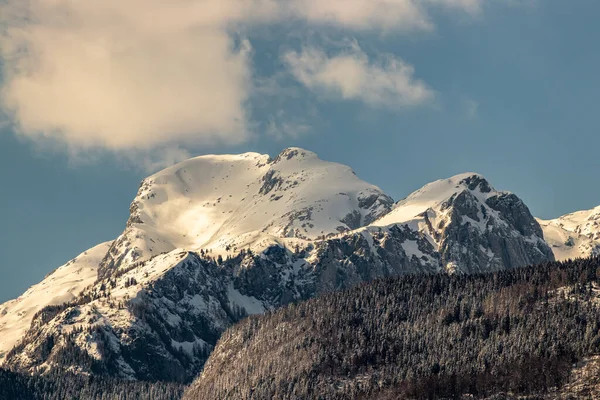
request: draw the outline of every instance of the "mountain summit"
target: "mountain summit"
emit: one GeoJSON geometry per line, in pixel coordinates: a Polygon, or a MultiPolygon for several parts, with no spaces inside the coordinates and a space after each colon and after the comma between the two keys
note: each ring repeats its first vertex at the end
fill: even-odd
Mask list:
{"type": "Polygon", "coordinates": [[[521,199],[509,192],[495,190],[483,176],[475,173],[465,173],[449,178],[430,183],[397,203],[392,211],[373,224],[383,226],[394,224],[404,224],[428,237],[429,242],[437,247],[441,264],[448,272],[482,272],[516,267],[554,258],[552,252],[544,241],[542,229],[521,199]]]}
{"type": "Polygon", "coordinates": [[[130,263],[144,261],[158,254],[178,249],[198,250],[203,249],[225,256],[247,247],[261,249],[273,243],[285,243],[287,238],[308,241],[361,227],[386,214],[392,208],[393,200],[378,188],[359,179],[349,167],[320,160],[313,152],[297,148],[287,148],[273,160],[267,155],[248,153],[239,155],[205,156],[194,158],[164,170],[144,180],[131,206],[131,214],[125,232],[115,241],[101,267],[100,276],[122,266],[126,268],[130,263]]]}
{"type": "Polygon", "coordinates": [[[130,217],[122,234],[113,241],[90,250],[52,274],[17,299],[0,306],[0,358],[11,369],[35,374],[64,369],[82,373],[92,372],[131,379],[190,381],[200,369],[223,331],[242,318],[329,291],[349,287],[375,278],[413,273],[472,273],[514,268],[555,259],[538,222],[515,194],[495,190],[483,176],[471,172],[431,183],[396,203],[379,188],[359,179],[349,167],[320,160],[313,152],[291,147],[274,158],[256,153],[204,156],[190,159],[144,179],[130,209],[130,217]]]}

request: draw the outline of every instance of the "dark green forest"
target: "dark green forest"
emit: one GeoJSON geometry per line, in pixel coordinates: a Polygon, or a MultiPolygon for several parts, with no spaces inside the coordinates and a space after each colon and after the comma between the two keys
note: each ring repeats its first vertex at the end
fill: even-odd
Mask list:
{"type": "Polygon", "coordinates": [[[28,376],[0,369],[0,400],[144,400],[148,399],[157,400],[173,400],[180,399],[185,387],[180,384],[159,382],[153,383],[149,382],[125,381],[112,378],[95,376],[79,376],[71,374],[66,374],[43,376],[28,376]]]}
{"type": "Polygon", "coordinates": [[[559,262],[483,275],[421,275],[375,281],[346,291],[332,293],[309,301],[289,306],[263,316],[250,317],[228,330],[221,338],[201,375],[185,394],[184,399],[338,399],[455,398],[467,393],[479,398],[506,392],[517,394],[544,394],[561,387],[567,380],[575,362],[600,352],[600,258],[559,262]]]}

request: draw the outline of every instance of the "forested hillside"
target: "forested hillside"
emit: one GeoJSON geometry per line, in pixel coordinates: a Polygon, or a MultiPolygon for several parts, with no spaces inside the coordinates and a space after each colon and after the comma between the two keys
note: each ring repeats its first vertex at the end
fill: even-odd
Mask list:
{"type": "Polygon", "coordinates": [[[414,398],[455,397],[466,392],[480,397],[506,392],[518,394],[546,393],[567,383],[574,363],[600,352],[600,258],[590,258],[480,275],[455,275],[411,276],[377,281],[348,290],[329,294],[303,303],[291,305],[267,315],[250,317],[229,330],[223,335],[200,376],[186,394],[185,399],[346,398],[414,398]]]}
{"type": "Polygon", "coordinates": [[[157,383],[125,381],[109,378],[90,376],[77,376],[70,374],[59,374],[47,376],[27,376],[0,369],[0,400],[136,400],[175,400],[181,398],[184,389],[183,385],[171,383],[157,383]]]}

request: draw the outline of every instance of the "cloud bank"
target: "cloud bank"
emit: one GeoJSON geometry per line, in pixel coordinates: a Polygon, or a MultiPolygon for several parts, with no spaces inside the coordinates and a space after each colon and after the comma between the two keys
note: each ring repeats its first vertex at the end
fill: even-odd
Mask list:
{"type": "MultiPolygon", "coordinates": [[[[246,106],[254,88],[251,43],[243,33],[252,25],[278,23],[295,20],[316,26],[324,25],[353,30],[413,31],[434,29],[428,14],[429,7],[450,8],[471,14],[479,10],[481,0],[124,0],[81,1],[63,0],[6,0],[0,7],[0,49],[3,65],[3,79],[0,95],[2,109],[9,117],[18,132],[30,138],[44,137],[63,142],[73,149],[106,148],[117,151],[153,149],[165,145],[239,143],[248,139],[250,120],[246,106]]],[[[414,69],[399,58],[391,57],[373,63],[359,48],[330,58],[320,49],[306,48],[299,52],[287,53],[284,58],[295,77],[313,91],[320,84],[343,99],[357,99],[372,105],[417,105],[430,100],[432,92],[424,83],[414,79],[414,69]]]]}

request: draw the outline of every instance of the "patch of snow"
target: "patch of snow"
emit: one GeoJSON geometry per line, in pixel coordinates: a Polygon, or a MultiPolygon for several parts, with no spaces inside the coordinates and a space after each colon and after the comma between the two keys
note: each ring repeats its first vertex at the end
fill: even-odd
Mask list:
{"type": "Polygon", "coordinates": [[[420,259],[425,256],[426,256],[418,247],[418,243],[412,240],[408,240],[404,242],[403,241],[402,246],[403,248],[409,258],[413,256],[413,255],[420,259]]]}
{"type": "Polygon", "coordinates": [[[244,309],[245,309],[248,314],[261,314],[265,312],[265,308],[261,301],[253,297],[243,295],[239,291],[235,289],[231,282],[228,287],[228,295],[229,301],[231,305],[235,305],[244,309]]]}
{"type": "Polygon", "coordinates": [[[192,342],[179,342],[172,339],[171,342],[172,347],[177,348],[185,352],[190,355],[194,355],[195,348],[202,349],[206,349],[210,347],[204,340],[197,338],[192,342]]]}

